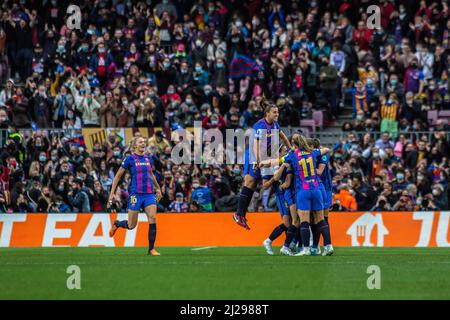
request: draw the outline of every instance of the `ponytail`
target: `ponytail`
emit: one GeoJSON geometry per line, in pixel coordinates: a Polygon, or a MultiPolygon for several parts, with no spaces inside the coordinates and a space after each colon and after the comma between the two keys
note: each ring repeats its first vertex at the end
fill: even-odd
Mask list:
{"type": "Polygon", "coordinates": [[[260,106],[262,107],[264,114],[264,116],[266,116],[268,112],[269,113],[272,108],[277,107],[271,100],[269,100],[264,96],[263,96],[260,102],[260,106]]]}
{"type": "Polygon", "coordinates": [[[308,143],[307,139],[302,135],[298,135],[293,138],[293,141],[296,146],[297,147],[302,151],[307,152],[311,152],[312,150],[312,148],[308,143]]]}

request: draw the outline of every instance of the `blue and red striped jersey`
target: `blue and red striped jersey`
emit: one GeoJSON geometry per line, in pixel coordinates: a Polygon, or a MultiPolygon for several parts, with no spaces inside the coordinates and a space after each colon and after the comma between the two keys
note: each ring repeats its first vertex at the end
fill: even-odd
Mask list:
{"type": "Polygon", "coordinates": [[[305,190],[318,189],[320,180],[317,174],[316,166],[316,162],[317,158],[321,155],[319,150],[315,149],[311,152],[306,152],[296,149],[295,150],[291,150],[288,154],[281,158],[282,162],[286,162],[290,164],[294,172],[295,179],[295,183],[296,191],[301,190],[305,190]]]}
{"type": "Polygon", "coordinates": [[[138,155],[133,153],[125,158],[125,159],[122,163],[121,167],[129,171],[131,175],[131,183],[129,187],[130,194],[150,194],[154,192],[154,188],[153,183],[151,178],[152,168],[152,159],[150,154],[138,155]]]}

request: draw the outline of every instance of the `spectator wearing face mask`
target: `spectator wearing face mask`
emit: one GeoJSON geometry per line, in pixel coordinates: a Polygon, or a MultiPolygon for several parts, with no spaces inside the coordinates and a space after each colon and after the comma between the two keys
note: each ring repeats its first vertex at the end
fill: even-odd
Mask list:
{"type": "Polygon", "coordinates": [[[405,175],[404,171],[400,171],[396,173],[396,179],[393,184],[393,191],[395,192],[402,191],[406,189],[408,185],[407,181],[405,179],[405,175]]]}
{"type": "Polygon", "coordinates": [[[209,73],[205,70],[200,62],[197,62],[195,65],[195,69],[193,74],[194,84],[200,89],[209,84],[209,73]]]}
{"type": "Polygon", "coordinates": [[[87,173],[89,172],[87,170],[84,166],[81,166],[76,169],[76,178],[84,183],[82,184],[88,188],[92,189],[94,185],[94,179],[92,175],[87,173]]]}
{"type": "Polygon", "coordinates": [[[165,110],[170,110],[176,108],[181,102],[182,101],[180,95],[175,91],[175,87],[171,84],[168,88],[166,93],[161,97],[162,99],[163,105],[165,110]]]}
{"type": "Polygon", "coordinates": [[[204,117],[202,121],[202,127],[206,129],[209,129],[216,128],[220,130],[224,129],[226,125],[225,121],[223,117],[215,113],[214,113],[209,116],[204,117]]]}
{"type": "Polygon", "coordinates": [[[68,91],[68,86],[62,86],[59,92],[53,100],[53,114],[52,119],[54,122],[56,128],[62,127],[62,124],[67,117],[68,110],[73,109],[74,101],[74,97],[68,91]]]}
{"type": "Polygon", "coordinates": [[[390,93],[387,99],[382,96],[381,101],[380,113],[381,121],[380,130],[383,132],[388,132],[393,139],[397,138],[398,132],[398,117],[400,109],[400,106],[395,94],[396,93],[390,93]]]}
{"type": "Polygon", "coordinates": [[[114,62],[113,56],[111,54],[107,49],[104,44],[105,43],[100,43],[97,48],[97,54],[94,54],[91,58],[89,68],[95,72],[99,79],[101,84],[104,84],[109,73],[111,64],[114,62]]]}
{"type": "Polygon", "coordinates": [[[213,66],[213,73],[211,79],[211,85],[217,88],[220,87],[225,87],[225,89],[228,85],[228,72],[223,58],[217,58],[215,63],[213,66]]]}
{"type": "Polygon", "coordinates": [[[169,206],[169,211],[172,212],[177,212],[179,213],[184,212],[188,212],[189,206],[187,202],[185,200],[184,202],[184,197],[183,193],[179,192],[178,192],[175,199],[169,206]]]}
{"type": "Polygon", "coordinates": [[[192,187],[194,189],[191,195],[191,203],[195,202],[199,203],[200,206],[202,211],[211,212],[213,209],[212,201],[213,197],[211,192],[208,186],[207,185],[207,179],[203,176],[199,178],[201,179],[193,179],[192,187]]]}
{"type": "Polygon", "coordinates": [[[446,194],[442,185],[441,184],[437,184],[433,186],[432,191],[432,200],[433,202],[439,210],[448,210],[449,206],[448,205],[448,198],[446,194]]]}
{"type": "Polygon", "coordinates": [[[207,60],[209,64],[209,66],[213,65],[216,60],[218,59],[222,59],[226,58],[227,50],[226,42],[221,39],[221,38],[218,31],[215,31],[214,33],[212,42],[207,45],[207,60]]]}
{"type": "Polygon", "coordinates": [[[416,57],[415,59],[413,59],[409,67],[406,69],[404,77],[404,83],[405,91],[408,92],[419,93],[420,95],[423,91],[424,85],[424,75],[422,71],[418,68],[418,61],[416,57]]]}
{"type": "Polygon", "coordinates": [[[182,62],[179,70],[176,77],[177,81],[177,90],[179,93],[189,91],[194,81],[193,74],[189,69],[188,63],[186,62],[182,62]]]}

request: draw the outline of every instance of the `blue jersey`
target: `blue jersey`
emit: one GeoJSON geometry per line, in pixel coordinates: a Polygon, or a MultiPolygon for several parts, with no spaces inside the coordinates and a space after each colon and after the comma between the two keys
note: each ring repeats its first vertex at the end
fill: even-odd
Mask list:
{"type": "Polygon", "coordinates": [[[320,180],[317,174],[316,167],[316,160],[320,155],[320,151],[316,149],[311,152],[304,152],[300,150],[296,149],[291,151],[282,158],[282,162],[286,162],[290,164],[291,168],[293,169],[295,180],[295,189],[297,192],[301,190],[311,190],[318,189],[320,180]]]}
{"type": "Polygon", "coordinates": [[[325,190],[329,191],[332,190],[332,179],[331,174],[328,163],[329,163],[329,159],[330,159],[328,154],[323,154],[325,155],[320,156],[318,160],[317,165],[324,164],[325,166],[324,170],[320,176],[320,178],[325,188],[325,190]]]}
{"type": "Polygon", "coordinates": [[[246,157],[250,163],[256,162],[256,155],[254,152],[254,140],[256,139],[258,144],[260,142],[260,155],[264,156],[265,155],[270,156],[270,151],[272,147],[272,138],[275,134],[279,134],[280,127],[277,121],[273,121],[270,125],[265,118],[262,118],[253,125],[253,129],[250,138],[249,149],[246,153],[246,157]]]}
{"type": "Polygon", "coordinates": [[[138,155],[134,153],[125,158],[122,163],[121,167],[129,171],[131,175],[131,182],[129,188],[130,194],[152,194],[154,190],[153,182],[151,178],[152,168],[152,160],[149,154],[138,155]]]}
{"type": "Polygon", "coordinates": [[[197,201],[202,207],[205,211],[212,211],[212,199],[211,192],[208,187],[204,186],[206,187],[199,187],[195,189],[192,193],[191,197],[191,201],[197,201]]]}

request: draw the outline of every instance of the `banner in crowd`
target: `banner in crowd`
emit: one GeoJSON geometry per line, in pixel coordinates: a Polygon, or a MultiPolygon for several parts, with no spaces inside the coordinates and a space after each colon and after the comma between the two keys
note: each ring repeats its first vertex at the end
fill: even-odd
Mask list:
{"type": "MultiPolygon", "coordinates": [[[[155,132],[160,131],[164,132],[168,141],[171,141],[172,135],[174,135],[174,141],[178,141],[176,136],[179,135],[176,131],[171,131],[170,129],[164,128],[150,127],[152,128],[83,128],[81,137],[84,138],[84,143],[88,152],[93,152],[93,147],[96,142],[103,144],[108,138],[111,133],[117,135],[123,142],[123,144],[128,144],[129,142],[135,135],[138,131],[143,137],[149,138],[153,136],[155,132]]],[[[194,127],[189,127],[191,128],[186,128],[187,132],[194,134],[194,127]]]]}
{"type": "MultiPolygon", "coordinates": [[[[148,221],[145,214],[140,214],[138,226],[133,230],[119,229],[113,239],[109,237],[108,232],[114,220],[127,220],[127,214],[89,214],[39,214],[0,214],[0,247],[49,247],[66,246],[77,247],[100,246],[118,247],[127,246],[147,246],[148,221]]],[[[330,214],[330,222],[333,245],[337,246],[394,247],[450,247],[449,229],[450,211],[441,212],[334,212],[330,214]]],[[[281,221],[279,213],[249,213],[248,218],[252,229],[248,232],[235,224],[230,213],[162,213],[157,216],[158,228],[157,246],[260,246],[270,233],[281,221]]],[[[281,236],[274,244],[279,246],[283,240],[281,236]]]]}

